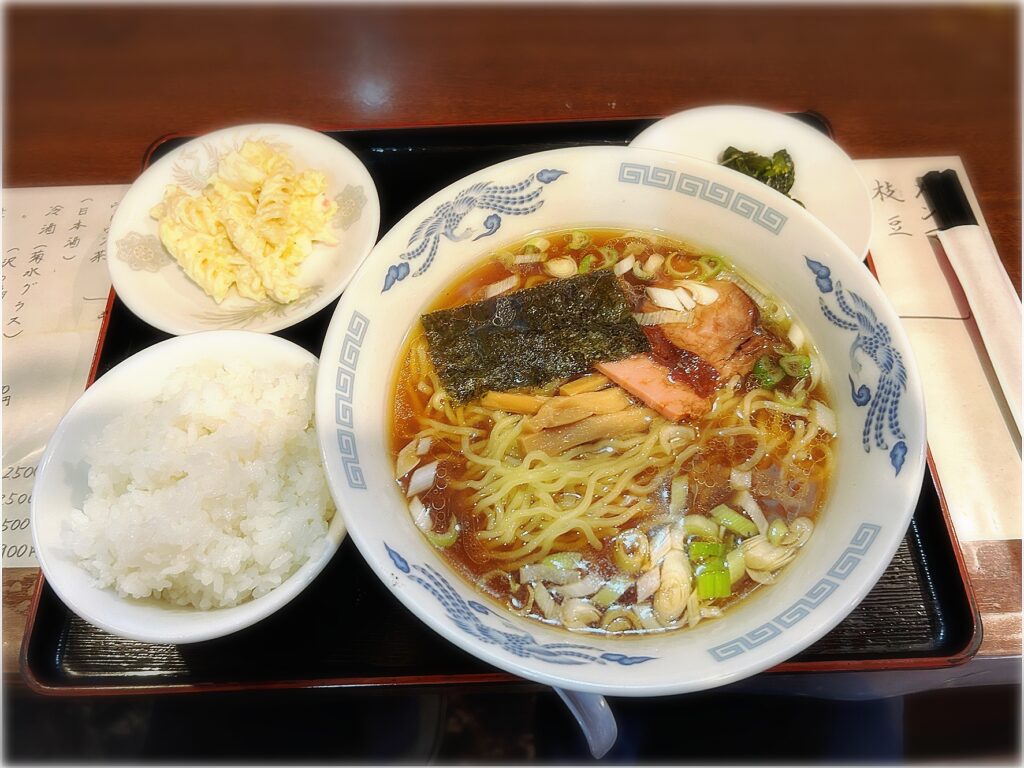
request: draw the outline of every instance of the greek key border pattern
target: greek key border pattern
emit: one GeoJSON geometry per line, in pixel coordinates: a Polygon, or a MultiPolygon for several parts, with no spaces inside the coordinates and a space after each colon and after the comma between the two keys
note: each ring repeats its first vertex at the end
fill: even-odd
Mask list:
{"type": "Polygon", "coordinates": [[[367,487],[359,461],[355,436],[352,429],[354,424],[353,398],[356,370],[362,345],[370,322],[368,318],[355,310],[348,324],[339,357],[336,375],[335,398],[335,417],[338,449],[341,456],[347,484],[354,489],[366,489],[367,487]]]}
{"type": "Polygon", "coordinates": [[[677,173],[675,170],[637,163],[622,162],[619,169],[618,181],[622,183],[645,185],[697,198],[727,209],[743,218],[750,220],[775,235],[781,232],[787,220],[787,216],[763,202],[720,183],[687,173],[677,173]]]}
{"type": "Polygon", "coordinates": [[[864,522],[857,530],[850,542],[824,577],[817,582],[800,598],[770,621],[733,640],[711,647],[708,651],[716,661],[724,661],[738,656],[775,638],[807,616],[838,589],[840,581],[845,580],[856,568],[875,541],[881,530],[880,526],[864,522]]]}

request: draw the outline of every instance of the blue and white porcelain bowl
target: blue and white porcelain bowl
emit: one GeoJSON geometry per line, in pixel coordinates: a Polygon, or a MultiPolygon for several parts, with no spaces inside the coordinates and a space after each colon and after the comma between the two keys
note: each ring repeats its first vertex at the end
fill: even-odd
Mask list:
{"type": "Polygon", "coordinates": [[[650,696],[706,689],[760,672],[798,653],[829,631],[861,601],[884,571],[905,533],[921,487],[925,457],[925,423],[920,379],[905,332],[874,279],[837,236],[796,204],[769,191],[758,182],[709,163],[654,150],[586,146],[530,155],[492,166],[447,187],[414,209],[379,242],[340,301],[324,343],[317,385],[317,421],[330,487],[353,540],[379,577],[412,612],[459,647],[508,672],[552,686],[607,695],[650,696]],[[413,523],[394,475],[388,449],[392,386],[403,338],[438,293],[479,259],[536,231],[589,226],[619,227],[659,232],[720,253],[794,310],[823,354],[839,430],[836,474],[814,536],[775,584],[730,609],[721,619],[703,622],[693,629],[636,638],[573,633],[516,616],[463,580],[432,548],[413,523]]]}

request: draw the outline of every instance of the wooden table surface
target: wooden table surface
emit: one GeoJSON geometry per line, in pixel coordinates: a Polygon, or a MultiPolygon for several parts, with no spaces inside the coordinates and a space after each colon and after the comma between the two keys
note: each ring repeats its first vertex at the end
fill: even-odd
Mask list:
{"type": "MultiPolygon", "coordinates": [[[[128,183],[138,174],[144,150],[155,138],[170,132],[198,133],[239,122],[280,121],[320,127],[355,128],[664,115],[704,103],[745,103],[786,111],[817,110],[832,122],[837,140],[853,158],[961,155],[1008,273],[1019,291],[1021,218],[1017,67],[1018,11],[1014,6],[906,7],[568,7],[239,7],[7,7],[7,114],[3,186],[128,183]]],[[[969,542],[962,546],[983,615],[985,656],[1021,653],[1021,543],[969,542]]],[[[3,665],[9,682],[14,675],[36,569],[3,570],[3,665]]]]}

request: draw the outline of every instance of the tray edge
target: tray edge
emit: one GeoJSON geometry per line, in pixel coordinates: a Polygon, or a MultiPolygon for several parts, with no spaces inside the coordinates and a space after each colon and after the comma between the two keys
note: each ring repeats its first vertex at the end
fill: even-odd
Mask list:
{"type": "MultiPolygon", "coordinates": [[[[217,683],[193,685],[111,686],[53,686],[43,683],[32,670],[27,656],[45,583],[44,573],[40,570],[26,620],[19,656],[19,670],[29,688],[40,695],[56,696],[91,695],[130,695],[222,691],[349,687],[408,687],[442,685],[512,683],[520,679],[502,672],[450,676],[428,676],[417,678],[326,678],[312,680],[217,683]]],[[[983,640],[983,627],[975,593],[966,566],[959,540],[954,529],[941,483],[929,448],[927,452],[927,465],[938,496],[939,505],[968,606],[971,623],[969,641],[953,655],[896,659],[783,662],[760,674],[778,674],[933,669],[957,666],[967,662],[977,654],[983,640]]],[[[446,128],[465,126],[511,126],[527,124],[590,123],[653,119],[658,117],[628,115],[614,118],[590,118],[567,120],[529,120],[449,124],[416,124],[355,128],[314,126],[314,130],[329,132],[446,128]]],[[[116,294],[111,288],[93,357],[86,389],[95,381],[100,358],[104,348],[111,310],[116,294]]],[[[174,130],[153,139],[143,154],[141,171],[148,167],[155,152],[167,141],[194,135],[174,130]]],[[[813,110],[801,110],[822,121],[831,137],[834,128],[827,117],[813,110]]],[[[867,268],[878,279],[870,251],[865,260],[867,268]]]]}

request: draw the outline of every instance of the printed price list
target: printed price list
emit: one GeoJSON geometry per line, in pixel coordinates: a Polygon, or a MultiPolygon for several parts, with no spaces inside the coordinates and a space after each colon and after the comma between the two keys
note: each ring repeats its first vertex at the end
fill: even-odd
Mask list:
{"type": "Polygon", "coordinates": [[[106,238],[110,220],[127,187],[121,185],[11,189],[4,191],[2,289],[3,376],[2,387],[3,438],[2,510],[2,566],[37,566],[31,533],[30,511],[37,466],[48,439],[66,411],[84,390],[110,288],[106,264],[106,238]]]}

